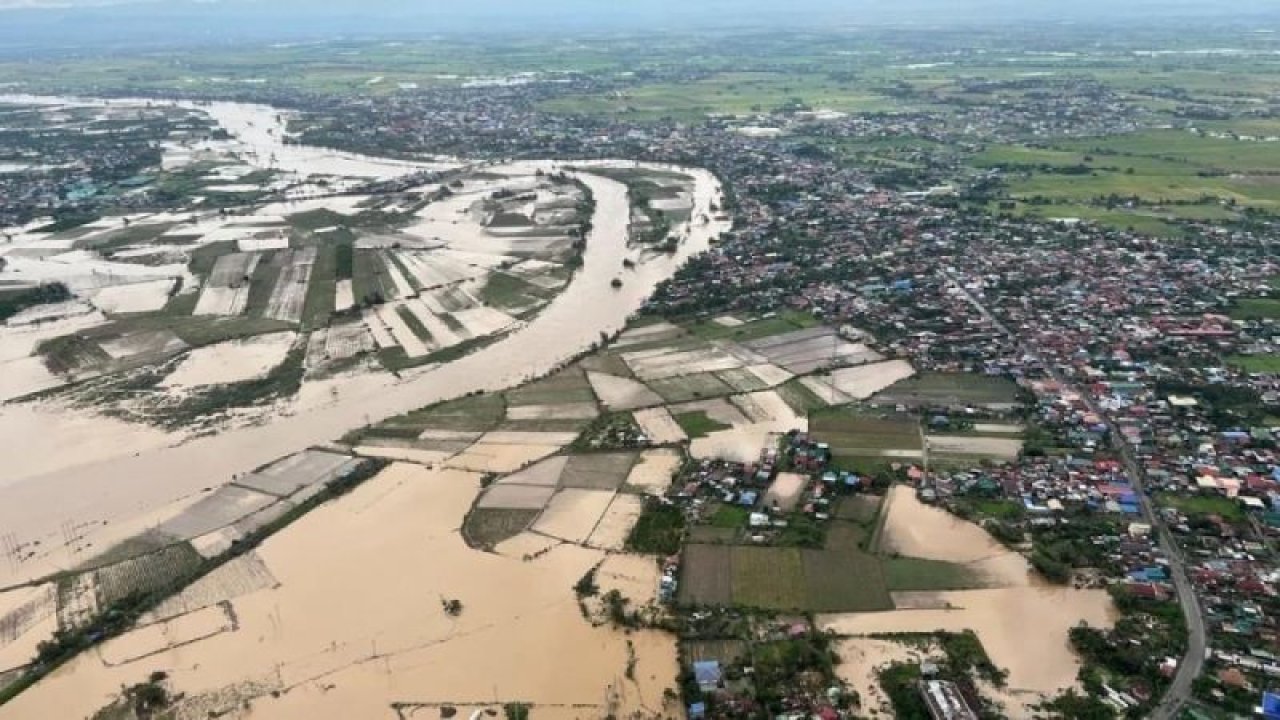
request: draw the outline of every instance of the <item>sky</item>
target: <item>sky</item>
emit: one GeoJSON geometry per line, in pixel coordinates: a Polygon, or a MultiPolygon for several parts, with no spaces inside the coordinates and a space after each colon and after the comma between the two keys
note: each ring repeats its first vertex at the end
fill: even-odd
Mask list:
{"type": "Polygon", "coordinates": [[[0,50],[18,48],[116,46],[303,39],[339,35],[397,35],[451,32],[530,32],[562,30],[684,29],[757,26],[806,28],[887,24],[926,26],[949,25],[985,25],[1012,21],[1071,22],[1097,24],[1158,21],[1242,20],[1280,15],[1280,0],[0,0],[0,50]]]}

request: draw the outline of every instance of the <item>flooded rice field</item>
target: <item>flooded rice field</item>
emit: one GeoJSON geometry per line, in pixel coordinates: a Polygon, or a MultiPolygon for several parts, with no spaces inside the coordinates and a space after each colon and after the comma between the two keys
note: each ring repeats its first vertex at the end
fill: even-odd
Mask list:
{"type": "MultiPolygon", "coordinates": [[[[264,544],[258,552],[262,568],[251,569],[253,591],[230,599],[236,619],[233,628],[223,622],[223,613],[207,608],[131,632],[104,645],[101,653],[86,653],[6,707],[13,717],[85,717],[106,703],[122,684],[138,682],[157,667],[167,668],[175,688],[193,697],[221,698],[209,710],[247,709],[239,718],[300,717],[328,718],[379,717],[392,703],[477,705],[510,701],[534,702],[549,717],[596,717],[642,710],[655,714],[663,709],[663,690],[675,682],[675,644],[659,634],[634,633],[626,643],[617,630],[594,626],[582,616],[570,588],[604,554],[565,544],[530,562],[469,550],[456,526],[480,487],[478,474],[395,464],[340,503],[325,505],[264,544]],[[463,609],[455,617],[441,610],[441,598],[458,599],[463,609]],[[628,677],[629,648],[635,659],[634,681],[628,677]]],[[[599,577],[603,587],[619,587],[637,602],[653,596],[658,568],[646,558],[610,558],[599,577]]]]}
{"type": "Polygon", "coordinates": [[[842,676],[859,686],[875,667],[919,653],[917,649],[864,636],[884,634],[974,630],[996,666],[1009,670],[1009,691],[1000,695],[1012,717],[1026,714],[1028,705],[1075,686],[1079,660],[1068,644],[1069,629],[1083,622],[1095,627],[1109,627],[1115,620],[1115,609],[1106,590],[1081,590],[1050,585],[1033,576],[1025,558],[1003,546],[978,526],[918,500],[915,489],[901,484],[891,489],[881,543],[884,550],[901,555],[963,564],[977,573],[990,588],[957,591],[894,593],[895,611],[834,614],[819,617],[821,627],[841,635],[842,676]]]}

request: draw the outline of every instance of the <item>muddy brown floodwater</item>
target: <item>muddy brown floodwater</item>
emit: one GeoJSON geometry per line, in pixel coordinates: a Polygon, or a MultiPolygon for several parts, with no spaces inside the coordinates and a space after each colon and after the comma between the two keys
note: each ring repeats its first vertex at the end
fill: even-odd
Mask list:
{"type": "MultiPolygon", "coordinates": [[[[46,548],[56,546],[69,523],[90,537],[103,525],[124,521],[199,491],[228,483],[235,476],[283,455],[332,440],[357,427],[466,393],[506,389],[545,373],[598,341],[602,333],[619,331],[660,281],[671,276],[689,257],[710,247],[710,239],[728,228],[724,221],[694,222],[678,251],[672,255],[645,253],[628,246],[629,203],[625,185],[596,175],[575,173],[595,195],[596,213],[580,270],[566,288],[532,321],[506,338],[451,363],[407,374],[397,384],[353,382],[334,386],[331,403],[295,405],[292,412],[263,425],[231,430],[185,442],[176,437],[158,447],[153,431],[139,428],[135,437],[123,431],[90,463],[66,467],[62,462],[47,470],[9,474],[0,485],[0,525],[21,543],[40,541],[46,548]],[[621,288],[611,287],[614,276],[624,276],[621,288]],[[623,259],[633,260],[635,268],[623,271],[623,259]]],[[[9,413],[25,413],[26,433],[43,437],[41,446],[57,452],[76,447],[77,437],[64,432],[64,413],[32,415],[19,408],[0,407],[0,427],[11,421],[9,413]]],[[[24,564],[0,564],[0,587],[35,578],[85,559],[52,553],[24,564]]],[[[718,180],[705,170],[685,169],[695,180],[695,218],[712,215],[711,207],[723,198],[718,180]]],[[[486,168],[489,172],[518,174],[563,169],[568,162],[532,161],[486,168]]]]}
{"type": "Polygon", "coordinates": [[[884,612],[831,614],[819,617],[821,627],[847,637],[841,647],[859,661],[848,664],[849,680],[866,685],[870,669],[901,658],[902,652],[864,635],[972,630],[978,635],[995,665],[1009,671],[1008,690],[992,693],[1004,706],[1010,717],[1028,717],[1027,706],[1075,685],[1080,662],[1068,643],[1069,629],[1083,622],[1095,627],[1111,627],[1116,611],[1106,590],[1081,590],[1049,585],[1032,574],[1025,557],[1004,547],[980,527],[918,500],[915,489],[901,484],[890,491],[882,544],[886,550],[903,555],[964,564],[976,572],[990,588],[964,591],[895,593],[896,610],[884,612]]]}
{"type": "MultiPolygon", "coordinates": [[[[390,703],[449,703],[461,706],[514,701],[536,703],[538,717],[599,717],[663,711],[663,691],[674,684],[678,666],[671,637],[653,632],[622,633],[608,627],[595,627],[583,618],[571,588],[605,553],[564,544],[531,563],[469,549],[457,529],[480,486],[480,474],[397,463],[340,501],[323,506],[264,543],[257,552],[279,585],[233,600],[237,630],[218,632],[218,616],[203,610],[199,628],[178,627],[197,620],[191,614],[162,628],[140,628],[85,653],[0,710],[3,718],[82,718],[107,703],[122,685],[143,681],[155,669],[168,670],[175,690],[194,696],[217,695],[203,710],[229,710],[249,701],[248,711],[232,717],[333,719],[392,717],[390,703]],[[194,632],[209,633],[217,634],[192,644],[167,650],[165,638],[179,640],[194,632]],[[455,617],[442,611],[442,598],[460,600],[464,610],[455,617]]],[[[651,599],[657,584],[657,566],[647,558],[612,557],[601,570],[601,586],[618,587],[639,603],[651,599]]]]}

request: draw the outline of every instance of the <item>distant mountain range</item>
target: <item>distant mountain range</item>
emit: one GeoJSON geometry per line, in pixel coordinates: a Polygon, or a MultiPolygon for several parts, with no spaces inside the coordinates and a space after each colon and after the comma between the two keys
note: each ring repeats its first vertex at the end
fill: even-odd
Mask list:
{"type": "Polygon", "coordinates": [[[660,30],[763,25],[800,28],[895,24],[929,27],[943,25],[989,25],[1015,22],[1148,23],[1213,20],[1251,22],[1280,21],[1280,2],[1269,0],[533,0],[171,0],[0,0],[0,51],[178,45],[284,41],[358,35],[398,36],[464,32],[524,32],[649,29],[660,30]]]}

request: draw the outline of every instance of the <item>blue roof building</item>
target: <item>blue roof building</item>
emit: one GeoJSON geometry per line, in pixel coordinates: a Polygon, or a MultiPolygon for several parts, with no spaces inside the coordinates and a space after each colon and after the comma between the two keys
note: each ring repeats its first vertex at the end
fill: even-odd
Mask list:
{"type": "Polygon", "coordinates": [[[716,660],[707,660],[705,661],[698,661],[693,663],[693,669],[696,682],[703,691],[710,691],[716,689],[719,685],[722,679],[722,674],[720,663],[716,660]]]}
{"type": "Polygon", "coordinates": [[[1266,720],[1280,720],[1280,694],[1267,692],[1263,694],[1262,703],[1260,708],[1261,714],[1266,720]]]}

